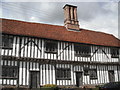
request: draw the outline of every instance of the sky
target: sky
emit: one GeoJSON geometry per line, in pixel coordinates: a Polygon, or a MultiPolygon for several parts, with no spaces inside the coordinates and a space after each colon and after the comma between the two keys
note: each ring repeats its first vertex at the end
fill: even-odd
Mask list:
{"type": "Polygon", "coordinates": [[[30,22],[43,23],[48,24],[59,25],[64,26],[64,16],[63,7],[65,4],[69,4],[77,6],[77,11],[79,23],[81,28],[87,29],[95,31],[103,32],[107,33],[112,34],[117,37],[118,37],[119,33],[118,35],[118,1],[120,0],[104,0],[104,3],[103,0],[82,0],[65,0],[67,1],[58,0],[56,3],[55,0],[51,1],[50,0],[45,2],[44,2],[40,0],[35,0],[32,2],[33,0],[21,0],[21,2],[18,2],[18,0],[2,0],[1,5],[2,3],[2,7],[0,8],[1,12],[0,14],[0,18],[5,18],[19,20],[30,22]]]}

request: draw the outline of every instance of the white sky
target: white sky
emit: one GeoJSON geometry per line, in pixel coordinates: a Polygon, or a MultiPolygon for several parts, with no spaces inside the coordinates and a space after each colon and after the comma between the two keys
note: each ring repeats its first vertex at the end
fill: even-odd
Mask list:
{"type": "Polygon", "coordinates": [[[32,2],[30,2],[34,0],[22,0],[19,2],[18,2],[19,0],[2,0],[2,6],[0,9],[2,12],[0,13],[0,17],[5,18],[20,20],[25,21],[33,22],[50,24],[57,25],[64,25],[64,19],[63,6],[66,4],[70,4],[74,5],[78,7],[77,11],[78,13],[78,17],[80,25],[80,28],[90,29],[91,30],[103,32],[107,33],[112,34],[117,37],[118,37],[118,1],[120,0],[104,0],[104,3],[103,0],[90,0],[88,3],[88,0],[85,0],[83,3],[83,0],[74,0],[74,3],[73,0],[67,0],[63,2],[59,2],[60,0],[57,2],[55,2],[55,0],[41,2],[41,0],[35,0],[32,2]]]}

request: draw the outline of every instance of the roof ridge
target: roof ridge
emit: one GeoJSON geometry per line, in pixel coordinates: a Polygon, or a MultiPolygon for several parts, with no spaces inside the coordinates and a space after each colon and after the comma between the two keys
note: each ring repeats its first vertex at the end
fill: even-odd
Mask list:
{"type": "Polygon", "coordinates": [[[12,19],[4,18],[0,18],[2,21],[2,19],[5,20],[14,21],[27,23],[36,24],[40,24],[53,26],[58,26],[63,27],[65,26],[58,25],[48,24],[37,22],[31,22],[22,20],[12,19]]]}

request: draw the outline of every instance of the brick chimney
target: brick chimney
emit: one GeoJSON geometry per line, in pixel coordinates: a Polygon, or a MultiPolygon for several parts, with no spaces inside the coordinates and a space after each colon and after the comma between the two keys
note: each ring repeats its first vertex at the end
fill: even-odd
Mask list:
{"type": "Polygon", "coordinates": [[[80,31],[79,24],[77,16],[77,6],[69,5],[67,4],[63,7],[64,11],[64,18],[65,16],[64,25],[65,27],[70,30],[80,31]]]}

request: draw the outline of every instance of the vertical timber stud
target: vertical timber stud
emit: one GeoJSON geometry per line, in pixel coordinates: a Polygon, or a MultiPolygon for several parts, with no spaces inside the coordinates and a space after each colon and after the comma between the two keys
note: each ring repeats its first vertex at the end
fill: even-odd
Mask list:
{"type": "Polygon", "coordinates": [[[55,84],[57,85],[56,73],[56,61],[54,65],[55,73],[55,84]]]}
{"type": "Polygon", "coordinates": [[[18,67],[17,74],[17,88],[19,88],[19,71],[20,61],[19,61],[21,57],[21,42],[22,40],[20,36],[19,38],[19,54],[17,63],[18,67]]]}
{"type": "Polygon", "coordinates": [[[118,81],[120,81],[119,72],[120,74],[119,69],[119,63],[117,66],[117,71],[118,77],[118,81]]]}

